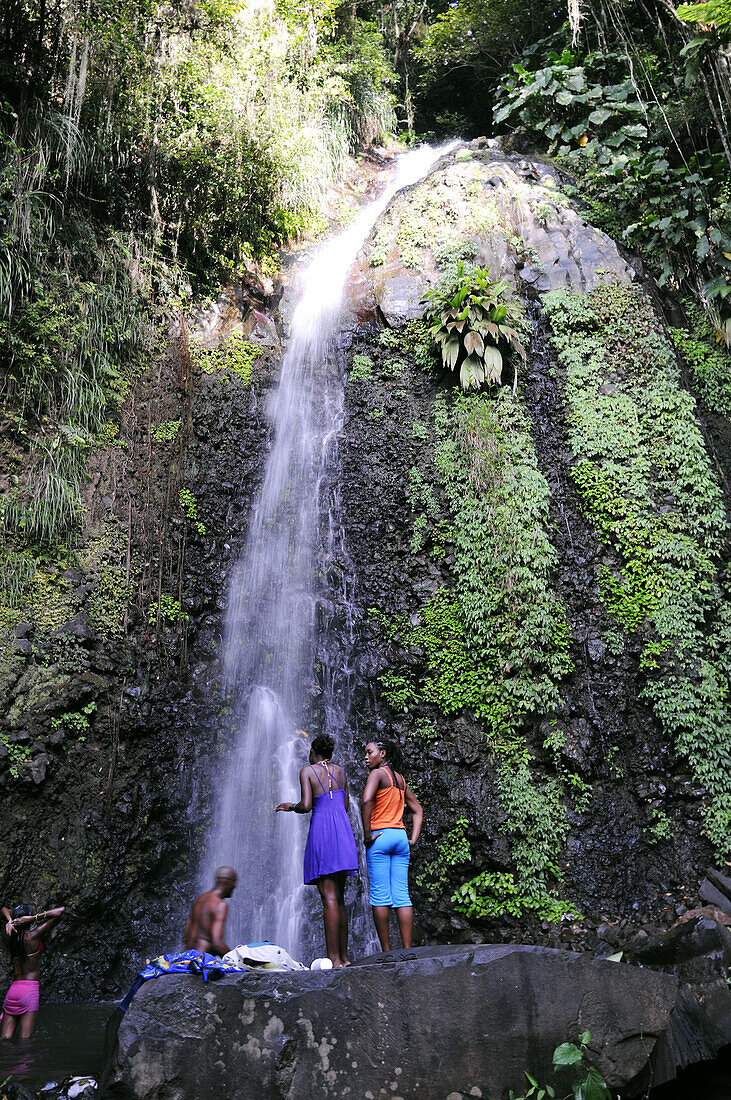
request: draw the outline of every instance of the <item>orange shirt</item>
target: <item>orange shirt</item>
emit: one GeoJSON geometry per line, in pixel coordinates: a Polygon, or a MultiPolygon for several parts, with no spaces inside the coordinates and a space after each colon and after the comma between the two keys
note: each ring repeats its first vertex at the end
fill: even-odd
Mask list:
{"type": "Polygon", "coordinates": [[[392,777],[389,773],[390,787],[386,788],[381,788],[376,792],[371,817],[371,830],[390,828],[405,829],[402,818],[405,806],[405,780],[403,790],[394,784],[392,777]]]}

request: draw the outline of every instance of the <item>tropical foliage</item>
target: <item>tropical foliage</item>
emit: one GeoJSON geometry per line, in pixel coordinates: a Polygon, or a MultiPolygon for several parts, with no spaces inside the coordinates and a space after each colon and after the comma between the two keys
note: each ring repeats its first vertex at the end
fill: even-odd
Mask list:
{"type": "MultiPolygon", "coordinates": [[[[489,272],[482,268],[465,269],[461,260],[458,265],[456,280],[446,285],[440,285],[425,293],[427,318],[432,322],[429,331],[439,350],[444,368],[458,373],[462,389],[478,388],[486,382],[492,385],[499,384],[502,378],[504,353],[512,350],[525,360],[526,354],[516,330],[508,322],[518,316],[519,308],[514,302],[502,300],[510,288],[504,280],[492,281],[489,272]]],[[[514,368],[513,392],[517,390],[517,367],[514,368]]]]}
{"type": "Polygon", "coordinates": [[[380,139],[393,124],[392,75],[379,34],[369,22],[339,21],[330,0],[310,6],[305,22],[297,4],[249,5],[232,0],[163,5],[151,0],[92,0],[83,6],[69,0],[53,5],[11,2],[0,28],[0,419],[12,418],[17,471],[5,486],[0,508],[3,529],[17,547],[74,542],[82,516],[81,487],[90,451],[115,429],[132,379],[162,346],[164,319],[199,290],[258,262],[267,271],[276,263],[276,248],[317,221],[322,193],[360,142],[380,139]]]}
{"type": "Polygon", "coordinates": [[[685,151],[675,136],[664,101],[681,90],[684,80],[682,67],[664,76],[662,97],[658,97],[653,80],[638,81],[635,69],[625,51],[595,50],[586,56],[566,48],[559,54],[553,49],[516,63],[498,91],[495,120],[498,125],[506,123],[536,145],[566,161],[580,177],[582,197],[589,200],[601,224],[651,260],[659,283],[681,284],[687,271],[696,273],[705,299],[722,301],[731,291],[731,202],[723,189],[714,203],[710,199],[730,168],[721,150],[685,151]]]}

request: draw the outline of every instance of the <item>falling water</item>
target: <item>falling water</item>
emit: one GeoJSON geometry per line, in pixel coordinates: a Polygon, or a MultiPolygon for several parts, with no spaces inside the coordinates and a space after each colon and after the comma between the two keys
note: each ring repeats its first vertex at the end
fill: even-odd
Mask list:
{"type": "Polygon", "coordinates": [[[447,148],[422,148],[400,158],[392,182],[341,235],[320,249],[303,275],[303,292],[292,319],[291,336],[278,387],[271,396],[268,410],[275,433],[261,492],[250,523],[246,546],[230,586],[225,639],[225,682],[234,697],[235,744],[224,759],[217,794],[217,814],[209,839],[203,884],[209,885],[213,867],[224,862],[239,872],[239,886],[230,906],[229,943],[268,939],[283,945],[297,958],[302,951],[306,907],[302,882],[302,860],[306,829],[298,815],[273,813],[276,803],[298,799],[297,771],[306,761],[308,743],[299,729],[314,679],[313,665],[316,623],[315,549],[323,507],[323,489],[342,425],[343,387],[334,342],[347,273],[369,232],[396,192],[422,179],[447,148]]]}

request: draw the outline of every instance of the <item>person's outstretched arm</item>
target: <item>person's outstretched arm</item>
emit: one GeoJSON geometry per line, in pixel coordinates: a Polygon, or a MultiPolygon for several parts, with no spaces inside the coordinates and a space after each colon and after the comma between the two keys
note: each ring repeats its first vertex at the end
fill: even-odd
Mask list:
{"type": "Polygon", "coordinates": [[[39,922],[34,930],[34,934],[41,934],[46,932],[53,928],[65,911],[65,907],[61,906],[45,911],[40,911],[35,914],[15,918],[12,922],[13,926],[17,927],[24,924],[32,924],[34,921],[39,922]]]}
{"type": "Polygon", "coordinates": [[[420,834],[423,822],[423,808],[407,785],[405,792],[405,802],[412,814],[412,829],[409,844],[413,847],[416,843],[420,834]]]}
{"type": "Polygon", "coordinates": [[[36,919],[43,917],[42,921],[34,931],[39,936],[51,930],[61,918],[65,911],[65,907],[61,906],[44,912],[41,914],[36,914],[36,919]]]}
{"type": "Polygon", "coordinates": [[[312,808],[312,791],[307,774],[307,766],[300,771],[300,780],[301,794],[299,803],[281,803],[275,808],[275,812],[293,812],[302,814],[309,813],[312,808]]]}

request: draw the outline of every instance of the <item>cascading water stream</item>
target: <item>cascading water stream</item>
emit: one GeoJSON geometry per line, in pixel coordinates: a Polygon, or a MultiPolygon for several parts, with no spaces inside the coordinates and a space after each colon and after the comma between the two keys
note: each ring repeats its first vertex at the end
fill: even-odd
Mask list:
{"type": "Polygon", "coordinates": [[[283,361],[280,381],[267,408],[274,428],[274,442],[247,535],[245,550],[232,578],[226,620],[224,663],[226,685],[233,698],[236,740],[224,760],[220,777],[214,785],[215,818],[210,832],[200,885],[209,887],[215,865],[231,864],[239,873],[239,887],[231,902],[228,937],[233,944],[268,938],[300,957],[306,909],[302,881],[302,858],[306,832],[300,819],[272,812],[279,801],[296,798],[298,768],[306,761],[307,743],[298,732],[314,673],[313,660],[316,633],[315,548],[322,511],[322,489],[342,425],[343,383],[333,345],[347,273],[375,222],[398,191],[422,179],[451,145],[439,149],[423,148],[401,157],[391,183],[342,234],[320,249],[302,277],[304,290],[293,315],[289,347],[283,361]]]}

